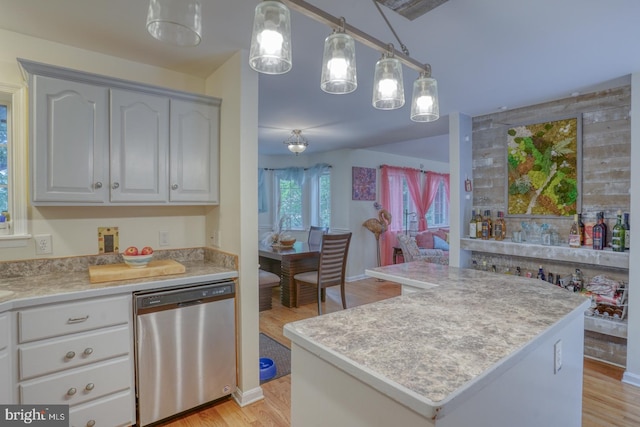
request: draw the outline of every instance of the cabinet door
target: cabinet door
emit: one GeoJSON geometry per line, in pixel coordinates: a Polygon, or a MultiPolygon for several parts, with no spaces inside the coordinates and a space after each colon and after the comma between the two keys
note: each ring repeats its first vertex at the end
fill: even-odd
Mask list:
{"type": "Polygon", "coordinates": [[[171,100],[171,107],[170,172],[170,202],[218,203],[219,185],[219,105],[213,105],[202,103],[177,100],[171,100]]]}
{"type": "Polygon", "coordinates": [[[9,320],[7,314],[0,314],[0,403],[11,403],[11,390],[12,384],[11,369],[11,365],[9,357],[9,351],[8,347],[10,343],[9,336],[9,320]]]}
{"type": "Polygon", "coordinates": [[[114,89],[111,94],[111,202],[166,202],[168,192],[167,173],[169,134],[169,99],[165,97],[114,89]]]}
{"type": "Polygon", "coordinates": [[[31,147],[32,199],[36,206],[40,202],[74,202],[83,204],[104,203],[108,198],[108,92],[107,88],[41,76],[33,76],[31,91],[31,104],[32,142],[31,147]]]}

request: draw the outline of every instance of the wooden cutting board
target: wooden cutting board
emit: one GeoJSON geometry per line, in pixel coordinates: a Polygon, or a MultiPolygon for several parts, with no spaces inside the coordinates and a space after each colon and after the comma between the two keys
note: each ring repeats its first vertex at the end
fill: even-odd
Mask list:
{"type": "Polygon", "coordinates": [[[119,264],[98,265],[89,267],[90,282],[95,283],[151,277],[185,273],[185,266],[173,260],[152,260],[146,267],[140,268],[132,268],[123,263],[119,264]]]}

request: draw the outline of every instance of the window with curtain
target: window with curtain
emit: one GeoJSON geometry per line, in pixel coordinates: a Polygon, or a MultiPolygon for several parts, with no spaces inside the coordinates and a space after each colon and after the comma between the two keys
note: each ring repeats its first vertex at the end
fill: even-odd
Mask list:
{"type": "MultiPolygon", "coordinates": [[[[445,187],[444,181],[440,181],[435,198],[425,216],[429,228],[449,227],[449,205],[445,187]]],[[[403,178],[403,192],[402,190],[403,211],[402,226],[404,230],[408,230],[417,231],[417,219],[415,215],[417,208],[411,197],[409,192],[407,180],[403,178]],[[410,215],[403,215],[406,211],[410,215]]]]}
{"type": "Polygon", "coordinates": [[[276,175],[276,190],[277,201],[276,205],[280,208],[278,217],[287,216],[287,221],[283,224],[285,228],[290,230],[297,229],[303,229],[303,197],[301,185],[294,179],[287,179],[276,175]]]}
{"type": "Polygon", "coordinates": [[[9,211],[9,167],[8,148],[7,115],[8,107],[5,101],[0,104],[0,211],[9,211]]]}

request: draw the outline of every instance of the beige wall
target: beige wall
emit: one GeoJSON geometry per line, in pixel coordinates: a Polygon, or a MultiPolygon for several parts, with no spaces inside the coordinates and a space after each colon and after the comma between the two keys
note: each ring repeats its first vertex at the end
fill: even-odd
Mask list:
{"type": "MultiPolygon", "coordinates": [[[[118,226],[120,230],[120,243],[122,247],[133,245],[158,247],[158,231],[168,231],[170,245],[165,248],[197,247],[207,243],[204,234],[206,207],[167,207],[151,208],[129,207],[73,207],[69,208],[53,207],[30,207],[28,211],[28,232],[32,234],[52,234],[53,254],[38,257],[58,257],[94,254],[98,253],[97,228],[101,226],[118,226]]],[[[0,51],[0,82],[12,84],[24,84],[16,58],[22,58],[83,71],[186,91],[204,93],[205,83],[202,79],[164,69],[117,58],[7,31],[0,30],[0,37],[3,41],[0,51]]],[[[0,260],[10,260],[35,258],[35,246],[32,239],[25,248],[0,248],[0,260]]],[[[18,190],[27,192],[29,188],[22,188],[18,190]]],[[[18,141],[24,145],[28,141],[18,141]]]]}

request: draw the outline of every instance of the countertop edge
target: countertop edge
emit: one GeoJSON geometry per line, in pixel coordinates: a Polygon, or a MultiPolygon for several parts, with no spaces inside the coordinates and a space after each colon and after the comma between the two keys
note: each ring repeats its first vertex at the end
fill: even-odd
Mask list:
{"type": "Polygon", "coordinates": [[[391,274],[368,269],[365,269],[365,275],[367,276],[385,280],[390,281],[404,285],[411,286],[416,288],[425,289],[431,289],[440,285],[426,282],[424,280],[420,280],[412,279],[391,274]]]}
{"type": "Polygon", "coordinates": [[[67,292],[59,292],[54,294],[11,299],[0,303],[0,313],[16,309],[52,303],[65,302],[105,296],[131,293],[145,290],[158,288],[158,289],[177,286],[184,286],[198,282],[231,279],[237,278],[239,273],[235,270],[208,274],[181,276],[158,276],[157,280],[145,281],[142,283],[131,283],[131,279],[124,283],[120,284],[116,281],[97,284],[95,289],[76,290],[67,292]]]}

